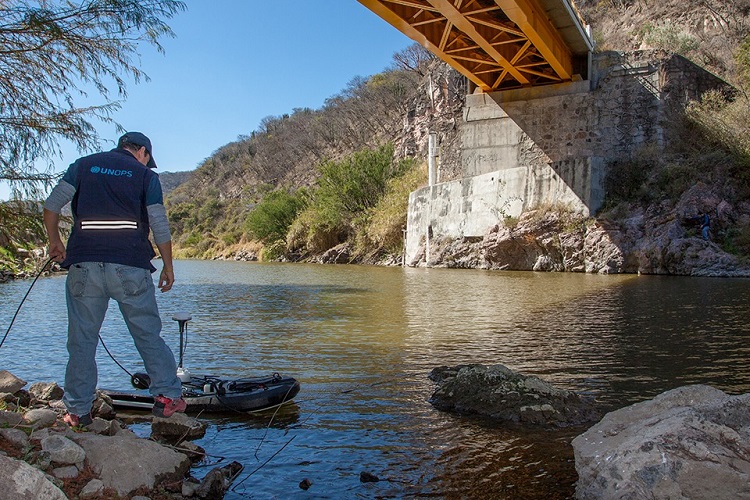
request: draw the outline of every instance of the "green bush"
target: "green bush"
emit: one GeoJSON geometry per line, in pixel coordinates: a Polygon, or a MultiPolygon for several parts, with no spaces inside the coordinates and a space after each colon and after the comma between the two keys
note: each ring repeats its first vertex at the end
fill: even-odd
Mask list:
{"type": "Polygon", "coordinates": [[[286,245],[289,250],[293,251],[305,249],[310,252],[317,253],[328,249],[346,240],[350,230],[341,216],[341,211],[330,205],[319,204],[311,204],[301,211],[291,225],[287,234],[286,245]]]}
{"type": "Polygon", "coordinates": [[[685,31],[683,27],[677,25],[669,21],[665,21],[657,25],[646,23],[641,30],[640,34],[645,42],[655,48],[670,51],[684,56],[689,54],[700,47],[697,39],[685,31]]]}
{"type": "Polygon", "coordinates": [[[413,168],[414,161],[410,159],[393,161],[393,145],[385,145],[373,150],[362,150],[342,160],[325,162],[319,168],[320,176],[314,189],[310,195],[310,200],[306,209],[302,211],[291,226],[287,236],[287,247],[291,250],[305,249],[311,252],[320,252],[346,241],[354,239],[356,232],[365,230],[372,215],[371,211],[381,202],[389,189],[391,179],[397,178],[413,168]]]}
{"type": "Polygon", "coordinates": [[[205,221],[214,219],[218,217],[222,212],[222,205],[220,201],[216,198],[212,198],[207,200],[201,207],[198,213],[201,220],[205,221]]]}
{"type": "Polygon", "coordinates": [[[191,247],[196,246],[203,240],[203,235],[198,231],[193,231],[187,235],[181,243],[185,246],[191,247]]]}
{"type": "Polygon", "coordinates": [[[367,215],[362,233],[363,238],[358,238],[359,246],[381,248],[393,254],[397,254],[402,251],[403,241],[403,232],[406,227],[408,208],[408,201],[410,193],[426,183],[427,179],[426,167],[418,164],[412,160],[409,169],[402,175],[389,180],[386,192],[377,204],[371,209],[367,211],[367,215]]]}
{"type": "MultiPolygon", "coordinates": [[[[0,269],[8,270],[14,273],[25,271],[33,271],[36,264],[31,261],[25,261],[19,255],[18,249],[30,250],[37,247],[45,246],[47,242],[46,232],[42,220],[41,205],[34,202],[10,201],[0,203],[0,269]]],[[[67,234],[67,230],[61,230],[64,239],[67,234]]],[[[68,222],[67,218],[63,219],[68,222]]]]}
{"type": "Polygon", "coordinates": [[[393,162],[393,145],[387,145],[374,150],[362,150],[338,162],[326,162],[319,167],[320,177],[317,183],[318,187],[315,193],[315,199],[318,204],[329,205],[345,212],[343,216],[350,216],[364,211],[376,205],[386,191],[388,180],[404,173],[409,167],[408,162],[393,162]]]}
{"type": "Polygon", "coordinates": [[[235,244],[239,242],[242,236],[242,231],[232,230],[233,231],[226,232],[221,235],[221,240],[225,246],[229,246],[235,244]]]}
{"type": "Polygon", "coordinates": [[[300,211],[304,208],[306,203],[304,191],[292,194],[284,190],[275,190],[267,193],[260,202],[248,215],[246,221],[246,229],[250,235],[268,245],[277,241],[285,239],[290,226],[300,211]]]}

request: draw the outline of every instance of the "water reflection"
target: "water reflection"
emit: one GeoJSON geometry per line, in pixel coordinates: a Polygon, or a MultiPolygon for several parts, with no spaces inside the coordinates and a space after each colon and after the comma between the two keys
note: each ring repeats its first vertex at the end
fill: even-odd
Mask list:
{"type": "MultiPolygon", "coordinates": [[[[750,309],[750,280],[495,272],[474,270],[376,268],[372,267],[178,261],[176,288],[158,297],[166,339],[176,351],[179,330],[170,317],[178,311],[192,312],[185,363],[194,372],[236,377],[280,372],[300,379],[303,387],[294,407],[275,416],[235,416],[212,418],[208,435],[199,443],[215,456],[241,461],[246,467],[241,488],[226,498],[316,497],[323,498],[435,496],[439,497],[564,498],[572,495],[575,476],[570,439],[580,431],[530,432],[478,419],[437,412],[427,401],[434,387],[426,376],[435,366],[468,363],[502,364],[549,380],[559,386],[595,395],[603,405],[614,409],[681,385],[704,382],[734,394],[750,391],[750,345],[745,324],[750,309]],[[359,474],[365,470],[383,479],[377,483],[360,483],[359,474]],[[305,477],[314,483],[306,493],[297,486],[305,477]]],[[[65,360],[64,277],[39,280],[0,354],[0,366],[30,381],[62,379],[65,360]]],[[[116,308],[110,308],[101,334],[115,357],[129,369],[143,370],[116,308]]],[[[30,282],[0,284],[0,326],[6,326],[30,282]]],[[[128,379],[101,350],[98,356],[101,386],[127,389],[128,379]]]]}

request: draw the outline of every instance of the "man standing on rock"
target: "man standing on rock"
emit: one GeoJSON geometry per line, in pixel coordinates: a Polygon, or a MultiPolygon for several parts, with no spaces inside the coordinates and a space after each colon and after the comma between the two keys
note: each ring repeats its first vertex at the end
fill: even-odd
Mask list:
{"type": "Polygon", "coordinates": [[[170,291],[174,281],[171,239],[159,178],[152,169],[156,168],[150,139],[140,132],[129,132],[120,137],[116,149],[80,158],[72,164],[46,200],[44,207],[44,223],[48,234],[50,257],[67,269],[66,298],[68,313],[68,335],[67,346],[69,357],[65,377],[65,394],[63,400],[68,410],[64,420],[71,426],[87,425],[92,422],[91,409],[96,396],[97,370],[95,355],[101,326],[111,298],[117,301],[119,308],[151,379],[150,390],[155,399],[153,414],[164,418],[185,410],[186,404],[181,395],[181,383],[176,374],[176,362],[173,354],[160,335],[162,325],[156,301],[154,284],[150,274],[157,270],[150,264],[155,254],[148,237],[151,230],[163,262],[158,286],[162,292],[170,291]],[[59,228],[60,214],[64,205],[71,201],[74,223],[66,248],[61,239],[59,228]]]}

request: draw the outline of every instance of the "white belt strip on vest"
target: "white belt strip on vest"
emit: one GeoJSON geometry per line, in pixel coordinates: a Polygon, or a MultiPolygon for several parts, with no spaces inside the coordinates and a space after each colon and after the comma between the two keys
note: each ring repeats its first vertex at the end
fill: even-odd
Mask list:
{"type": "Polygon", "coordinates": [[[125,229],[138,229],[138,225],[137,221],[128,221],[124,220],[118,221],[108,220],[106,221],[91,220],[87,221],[81,221],[81,230],[102,230],[125,229]]]}

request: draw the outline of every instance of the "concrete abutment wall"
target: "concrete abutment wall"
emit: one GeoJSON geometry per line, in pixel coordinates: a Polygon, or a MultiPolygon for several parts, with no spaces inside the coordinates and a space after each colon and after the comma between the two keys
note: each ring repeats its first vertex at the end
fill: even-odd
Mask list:
{"type": "Polygon", "coordinates": [[[463,179],[429,186],[411,193],[407,225],[405,262],[409,265],[424,264],[428,249],[427,238],[454,239],[482,236],[507,217],[518,217],[522,212],[542,206],[559,205],[586,216],[595,214],[604,201],[603,180],[609,163],[634,157],[644,147],[663,148],[669,139],[668,123],[691,100],[698,99],[707,89],[727,87],[726,83],[680,56],[660,51],[638,51],[629,53],[601,53],[593,56],[591,79],[543,87],[467,95],[459,130],[463,179]]]}

